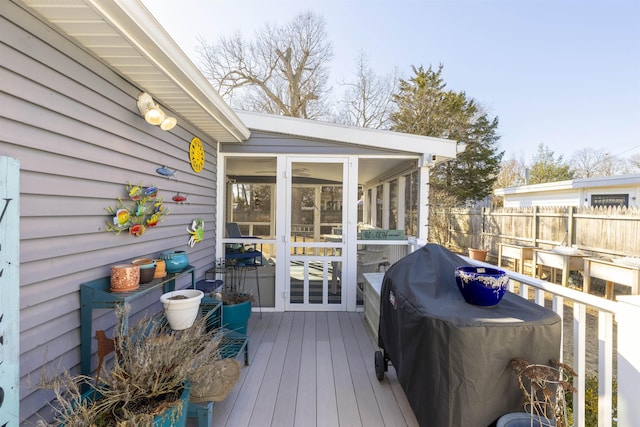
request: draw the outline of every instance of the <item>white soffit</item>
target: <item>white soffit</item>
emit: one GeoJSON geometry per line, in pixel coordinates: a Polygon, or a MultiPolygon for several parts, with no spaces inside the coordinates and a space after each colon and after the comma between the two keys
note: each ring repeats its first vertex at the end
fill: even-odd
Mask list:
{"type": "Polygon", "coordinates": [[[34,10],[54,26],[99,58],[118,73],[149,94],[163,106],[186,119],[215,140],[221,142],[237,142],[246,140],[250,135],[250,131],[144,6],[139,0],[20,0],[34,10]]]}
{"type": "Polygon", "coordinates": [[[464,149],[456,141],[444,139],[375,129],[357,127],[277,115],[235,110],[238,115],[250,130],[257,131],[263,131],[287,135],[304,137],[359,145],[420,154],[430,154],[438,156],[438,161],[453,158],[464,149]]]}

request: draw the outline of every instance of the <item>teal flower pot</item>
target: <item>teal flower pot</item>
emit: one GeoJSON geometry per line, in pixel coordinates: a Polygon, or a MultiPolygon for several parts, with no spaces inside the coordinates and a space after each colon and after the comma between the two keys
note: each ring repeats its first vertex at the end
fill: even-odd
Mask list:
{"type": "Polygon", "coordinates": [[[177,273],[182,271],[189,265],[189,261],[188,256],[186,252],[178,250],[179,251],[168,251],[162,252],[160,258],[165,261],[165,268],[167,273],[177,273]]]}
{"type": "Polygon", "coordinates": [[[232,331],[237,332],[246,336],[248,320],[251,314],[251,301],[246,301],[242,303],[229,305],[223,305],[222,310],[222,322],[224,327],[232,331]]]}

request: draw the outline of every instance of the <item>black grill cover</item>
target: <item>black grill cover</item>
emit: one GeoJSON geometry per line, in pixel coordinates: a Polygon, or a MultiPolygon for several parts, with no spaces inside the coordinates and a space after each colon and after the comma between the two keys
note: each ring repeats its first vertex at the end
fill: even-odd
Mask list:
{"type": "Polygon", "coordinates": [[[489,308],[473,306],[465,302],[457,287],[454,274],[457,267],[470,264],[440,245],[428,244],[394,264],[385,274],[381,290],[378,343],[395,368],[400,383],[421,426],[486,427],[505,413],[522,410],[522,395],[509,365],[512,358],[519,357],[533,363],[548,363],[550,359],[558,359],[560,350],[561,318],[555,313],[507,291],[498,306],[489,308]]]}

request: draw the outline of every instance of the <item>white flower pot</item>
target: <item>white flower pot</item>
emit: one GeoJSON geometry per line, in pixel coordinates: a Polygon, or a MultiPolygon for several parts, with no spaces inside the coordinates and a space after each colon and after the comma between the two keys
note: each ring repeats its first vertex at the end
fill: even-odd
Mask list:
{"type": "Polygon", "coordinates": [[[200,302],[204,295],[203,291],[192,289],[184,289],[166,293],[161,296],[160,300],[164,308],[165,315],[172,329],[177,330],[181,330],[186,329],[192,326],[198,314],[200,302]]]}

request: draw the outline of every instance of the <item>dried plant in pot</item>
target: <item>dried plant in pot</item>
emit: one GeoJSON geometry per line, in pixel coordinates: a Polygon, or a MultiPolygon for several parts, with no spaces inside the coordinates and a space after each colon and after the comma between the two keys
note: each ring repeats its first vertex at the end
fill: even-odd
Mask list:
{"type": "Polygon", "coordinates": [[[246,275],[255,270],[258,266],[254,264],[246,265],[236,262],[227,262],[227,260],[221,258],[216,261],[215,273],[223,276],[225,280],[213,282],[220,283],[219,288],[209,294],[212,297],[223,303],[222,312],[224,327],[232,331],[245,335],[247,330],[248,321],[251,315],[252,305],[255,301],[253,293],[246,291],[244,287],[246,275]]]}
{"type": "Polygon", "coordinates": [[[537,364],[532,364],[520,358],[514,358],[511,362],[511,367],[518,380],[519,387],[523,394],[523,406],[526,412],[516,419],[515,414],[507,414],[498,421],[498,426],[515,427],[522,425],[568,427],[566,393],[573,393],[575,389],[572,384],[573,377],[577,375],[570,366],[555,360],[551,360],[549,365],[537,364]]]}
{"type": "MultiPolygon", "coordinates": [[[[98,371],[96,378],[81,376],[71,376],[67,371],[51,379],[42,378],[40,387],[54,389],[57,402],[54,406],[57,417],[52,425],[79,426],[141,426],[164,425],[178,426],[185,422],[187,406],[177,399],[185,392],[200,367],[214,364],[221,360],[218,348],[221,336],[218,330],[206,331],[206,318],[199,318],[191,328],[175,331],[168,327],[162,319],[149,317],[142,320],[135,326],[126,331],[127,306],[117,310],[116,336],[113,342],[115,356],[107,368],[98,371]],[[82,394],[80,389],[89,386],[89,392],[82,394]],[[159,425],[158,416],[162,421],[159,425]]],[[[200,382],[208,379],[198,378],[200,382]]]]}
{"type": "Polygon", "coordinates": [[[247,276],[253,269],[258,268],[253,264],[245,265],[234,260],[228,261],[223,258],[218,258],[216,262],[215,272],[224,276],[221,287],[210,295],[218,299],[225,305],[230,305],[241,304],[247,302],[255,302],[253,293],[246,291],[244,287],[245,280],[247,276]]]}

